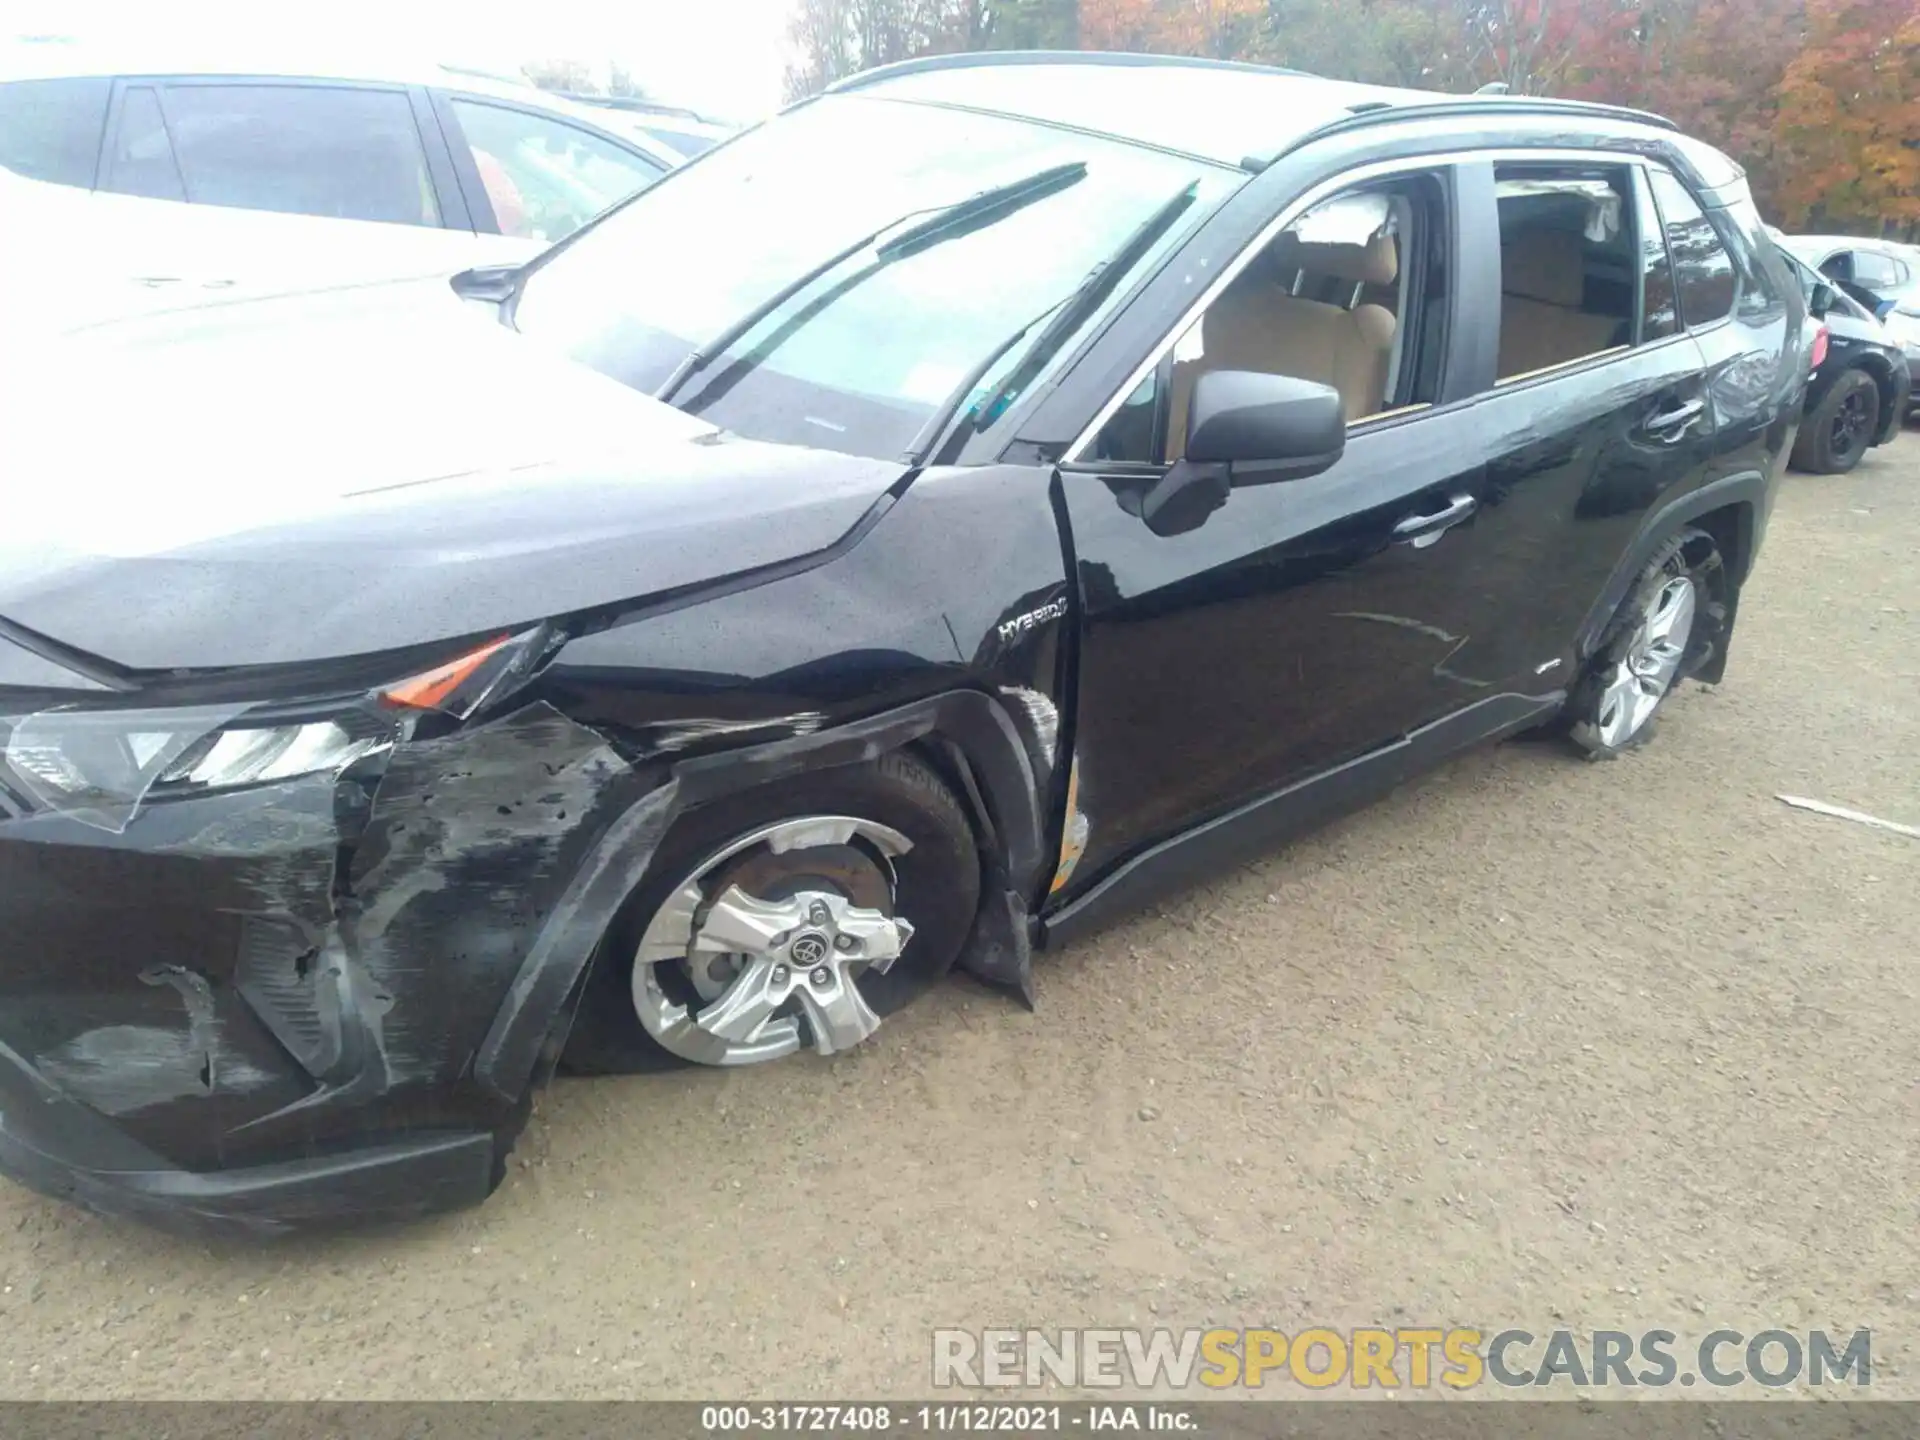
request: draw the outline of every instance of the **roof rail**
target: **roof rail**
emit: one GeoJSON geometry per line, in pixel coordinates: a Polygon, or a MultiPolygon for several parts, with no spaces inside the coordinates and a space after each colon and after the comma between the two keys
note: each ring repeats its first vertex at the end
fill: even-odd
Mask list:
{"type": "Polygon", "coordinates": [[[1473,115],[1523,114],[1545,116],[1575,116],[1612,119],[1646,125],[1677,132],[1680,126],[1664,116],[1627,107],[1545,97],[1477,94],[1452,98],[1437,97],[1431,103],[1369,104],[1297,136],[1262,162],[1268,165],[1318,139],[1387,122],[1473,115]]]}
{"type": "Polygon", "coordinates": [[[639,114],[655,115],[664,118],[675,118],[706,123],[707,117],[689,108],[661,104],[636,97],[609,95],[569,91],[556,91],[560,96],[575,103],[639,114]]]}
{"type": "Polygon", "coordinates": [[[1090,67],[1195,68],[1278,76],[1299,76],[1305,72],[1239,61],[1119,51],[1030,51],[979,51],[925,56],[876,67],[839,80],[826,88],[826,93],[840,93],[864,88],[905,75],[954,70],[1029,65],[1077,65],[1090,67]]]}

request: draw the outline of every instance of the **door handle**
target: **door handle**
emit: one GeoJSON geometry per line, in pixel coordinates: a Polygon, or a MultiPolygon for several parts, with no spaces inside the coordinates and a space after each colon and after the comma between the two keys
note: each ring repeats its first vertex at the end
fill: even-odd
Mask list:
{"type": "Polygon", "coordinates": [[[1673,433],[1682,430],[1704,413],[1706,407],[1704,399],[1696,398],[1665,410],[1659,411],[1648,417],[1644,428],[1651,434],[1679,438],[1673,433]]]}
{"type": "Polygon", "coordinates": [[[1415,548],[1426,548],[1439,540],[1446,530],[1466,519],[1478,509],[1478,502],[1471,495],[1457,494],[1451,497],[1448,506],[1439,512],[1409,516],[1395,525],[1391,533],[1394,543],[1410,544],[1415,548]]]}

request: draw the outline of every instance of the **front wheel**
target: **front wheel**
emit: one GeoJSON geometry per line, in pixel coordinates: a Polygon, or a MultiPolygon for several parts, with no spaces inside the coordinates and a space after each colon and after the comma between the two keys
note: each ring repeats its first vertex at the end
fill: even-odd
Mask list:
{"type": "Polygon", "coordinates": [[[1814,473],[1835,474],[1850,472],[1859,462],[1879,431],[1882,398],[1874,378],[1860,370],[1850,370],[1838,378],[1818,407],[1807,416],[1790,458],[1796,468],[1814,473]]]}
{"type": "Polygon", "coordinates": [[[1688,527],[1663,544],[1643,568],[1614,616],[1569,703],[1570,733],[1575,743],[1595,758],[1609,758],[1652,738],[1654,718],[1680,680],[1698,671],[1722,641],[1727,615],[1727,575],[1717,543],[1706,531],[1688,527]]]}
{"type": "Polygon", "coordinates": [[[969,822],[949,789],[925,765],[898,753],[861,766],[828,769],[719,801],[691,812],[674,828],[596,957],[561,1063],[576,1074],[648,1071],[688,1064],[735,1066],[773,1061],[805,1048],[829,1055],[858,1045],[948,969],[973,925],[980,888],[979,860],[969,822]]]}

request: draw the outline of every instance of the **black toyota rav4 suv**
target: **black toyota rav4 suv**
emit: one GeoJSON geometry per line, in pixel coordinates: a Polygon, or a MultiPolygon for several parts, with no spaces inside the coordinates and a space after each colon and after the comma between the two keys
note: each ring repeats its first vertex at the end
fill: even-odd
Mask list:
{"type": "Polygon", "coordinates": [[[98,1207],[194,1227],[265,1230],[458,1206],[490,1192],[537,1084],[551,1071],[742,1065],[852,1048],[955,965],[1024,995],[1032,952],[1406,781],[1464,746],[1553,726],[1596,757],[1636,746],[1682,679],[1719,680],[1808,381],[1813,333],[1732,162],[1649,115],[1545,101],[1394,92],[1209,62],[1052,55],[926,60],[859,77],[709,152],[518,271],[300,293],[149,296],[136,317],[52,334],[8,382],[10,498],[0,557],[0,1166],[23,1181],[98,1207]]]}

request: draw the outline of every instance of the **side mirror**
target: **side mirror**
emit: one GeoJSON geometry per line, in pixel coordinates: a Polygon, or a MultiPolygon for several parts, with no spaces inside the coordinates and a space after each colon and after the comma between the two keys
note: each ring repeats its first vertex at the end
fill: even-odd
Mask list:
{"type": "Polygon", "coordinates": [[[1328,470],[1344,453],[1346,430],[1344,405],[1336,389],[1306,380],[1260,372],[1208,371],[1198,377],[1190,400],[1184,457],[1139,500],[1139,515],[1156,535],[1171,536],[1195,529],[1226,502],[1232,488],[1302,478],[1328,470]]]}
{"type": "Polygon", "coordinates": [[[1313,475],[1329,469],[1344,453],[1347,421],[1340,393],[1329,386],[1297,378],[1249,371],[1211,371],[1199,375],[1190,404],[1185,456],[1191,463],[1227,465],[1232,485],[1258,484],[1313,475]]]}
{"type": "Polygon", "coordinates": [[[1837,299],[1836,291],[1832,285],[1822,282],[1812,286],[1809,302],[1809,312],[1815,319],[1823,319],[1834,309],[1837,299]]]}

